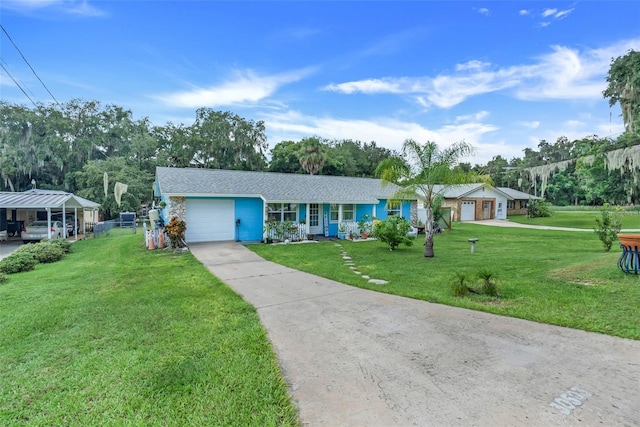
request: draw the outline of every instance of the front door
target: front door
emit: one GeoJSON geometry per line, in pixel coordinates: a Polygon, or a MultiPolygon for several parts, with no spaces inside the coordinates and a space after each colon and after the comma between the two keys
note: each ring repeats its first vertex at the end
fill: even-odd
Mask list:
{"type": "Polygon", "coordinates": [[[323,232],[322,225],[323,227],[322,221],[322,217],[319,204],[310,204],[309,211],[309,234],[322,234],[323,232]]]}
{"type": "Polygon", "coordinates": [[[484,201],[484,218],[482,219],[491,219],[491,201],[484,201]]]}

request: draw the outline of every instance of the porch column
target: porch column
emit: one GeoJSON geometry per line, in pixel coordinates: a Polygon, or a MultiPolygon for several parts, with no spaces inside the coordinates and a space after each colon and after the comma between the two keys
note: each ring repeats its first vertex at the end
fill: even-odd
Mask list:
{"type": "Polygon", "coordinates": [[[310,235],[310,203],[306,203],[305,222],[305,233],[306,235],[310,235]]]}
{"type": "Polygon", "coordinates": [[[78,239],[78,210],[76,206],[74,209],[74,235],[75,239],[73,240],[77,241],[78,239]]]}
{"type": "Polygon", "coordinates": [[[372,212],[372,216],[375,217],[377,216],[377,204],[373,204],[372,212]]]}
{"type": "MultiPolygon", "coordinates": [[[[48,239],[51,239],[51,212],[49,207],[45,208],[47,213],[47,226],[48,239]]],[[[36,219],[37,217],[37,212],[36,214],[36,219]]]]}
{"type": "Polygon", "coordinates": [[[267,237],[267,233],[264,227],[266,226],[266,220],[267,204],[265,199],[263,199],[262,221],[263,227],[263,240],[266,240],[268,236],[267,237]]]}
{"type": "Polygon", "coordinates": [[[338,227],[343,220],[343,206],[344,205],[340,204],[338,206],[338,227]]]}
{"type": "Polygon", "coordinates": [[[66,225],[66,203],[63,203],[62,208],[62,219],[63,233],[64,239],[67,239],[68,233],[68,231],[66,225]]]}

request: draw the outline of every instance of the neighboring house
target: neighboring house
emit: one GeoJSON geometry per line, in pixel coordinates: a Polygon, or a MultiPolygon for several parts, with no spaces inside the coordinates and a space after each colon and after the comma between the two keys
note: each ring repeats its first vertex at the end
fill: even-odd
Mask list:
{"type": "Polygon", "coordinates": [[[76,231],[81,234],[85,234],[85,224],[96,221],[99,204],[67,192],[55,190],[32,189],[22,192],[0,192],[0,231],[6,231],[10,236],[20,235],[22,227],[35,220],[45,220],[50,221],[54,217],[67,218],[68,222],[63,220],[65,232],[68,236],[69,231],[76,231]],[[68,224],[72,230],[67,230],[68,224]]]}
{"type": "Polygon", "coordinates": [[[227,170],[157,167],[153,194],[167,204],[161,214],[166,223],[174,216],[186,221],[185,241],[191,242],[237,240],[242,241],[259,241],[263,239],[265,223],[269,221],[298,223],[306,235],[337,236],[339,223],[354,223],[367,215],[382,219],[394,214],[409,218],[416,215],[416,203],[408,201],[394,207],[387,206],[387,200],[399,187],[392,184],[384,185],[379,179],[227,170]]]}
{"type": "Polygon", "coordinates": [[[540,200],[540,197],[509,188],[503,187],[497,188],[510,197],[507,201],[507,215],[526,215],[528,212],[528,208],[530,200],[540,200]]]}
{"type": "Polygon", "coordinates": [[[538,197],[504,187],[494,187],[490,185],[481,183],[449,185],[448,187],[436,185],[434,188],[435,192],[441,194],[444,198],[442,208],[451,208],[452,221],[468,221],[494,219],[507,219],[508,215],[526,214],[527,204],[530,199],[540,199],[538,197]]]}

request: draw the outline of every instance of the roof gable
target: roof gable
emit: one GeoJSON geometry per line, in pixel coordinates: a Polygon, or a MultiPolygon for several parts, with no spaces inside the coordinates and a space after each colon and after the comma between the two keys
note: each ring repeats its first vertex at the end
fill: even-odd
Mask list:
{"type": "Polygon", "coordinates": [[[469,184],[459,184],[446,186],[442,185],[435,185],[434,190],[436,193],[441,195],[446,199],[457,199],[470,196],[474,193],[480,190],[484,190],[504,197],[510,200],[512,199],[509,194],[502,191],[498,188],[485,183],[471,183],[469,184]]]}

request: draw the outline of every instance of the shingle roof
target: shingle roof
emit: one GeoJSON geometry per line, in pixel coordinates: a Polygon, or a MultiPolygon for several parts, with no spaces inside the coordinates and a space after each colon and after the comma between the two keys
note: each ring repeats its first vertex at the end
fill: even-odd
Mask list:
{"type": "Polygon", "coordinates": [[[316,203],[376,203],[381,199],[387,199],[400,188],[393,184],[384,185],[380,179],[347,177],[277,173],[210,169],[157,167],[156,172],[156,182],[162,195],[197,196],[261,197],[268,201],[282,201],[316,203]]]}
{"type": "Polygon", "coordinates": [[[513,199],[516,200],[541,199],[540,197],[533,195],[517,190],[506,187],[498,187],[498,189],[509,196],[513,199]]]}
{"type": "Polygon", "coordinates": [[[88,200],[67,192],[52,190],[44,190],[34,189],[21,192],[0,192],[0,208],[15,209],[31,209],[54,208],[62,208],[63,204],[67,208],[81,208],[94,209],[99,207],[99,204],[88,200]]]}

